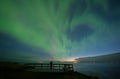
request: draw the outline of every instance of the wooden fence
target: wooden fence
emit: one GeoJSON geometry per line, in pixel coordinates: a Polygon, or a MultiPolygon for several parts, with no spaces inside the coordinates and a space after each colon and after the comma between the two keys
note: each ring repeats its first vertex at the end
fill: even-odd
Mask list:
{"type": "Polygon", "coordinates": [[[73,64],[52,64],[52,65],[44,63],[29,63],[24,65],[26,65],[26,66],[31,68],[36,71],[45,72],[73,72],[74,71],[73,66],[73,64]]]}

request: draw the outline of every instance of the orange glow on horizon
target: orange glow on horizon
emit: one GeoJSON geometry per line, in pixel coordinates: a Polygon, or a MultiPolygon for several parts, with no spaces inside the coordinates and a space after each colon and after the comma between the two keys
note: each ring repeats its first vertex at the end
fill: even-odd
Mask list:
{"type": "Polygon", "coordinates": [[[73,59],[63,59],[58,61],[62,62],[66,62],[77,63],[77,60],[73,59]]]}

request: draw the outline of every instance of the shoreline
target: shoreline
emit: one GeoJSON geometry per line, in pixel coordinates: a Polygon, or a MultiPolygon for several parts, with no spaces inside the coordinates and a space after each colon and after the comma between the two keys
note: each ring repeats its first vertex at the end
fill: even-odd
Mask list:
{"type": "Polygon", "coordinates": [[[94,76],[89,76],[85,74],[80,73],[75,71],[63,72],[46,72],[32,71],[26,71],[32,68],[31,67],[24,65],[22,65],[18,63],[3,62],[0,62],[0,79],[99,79],[98,77],[94,76]]]}

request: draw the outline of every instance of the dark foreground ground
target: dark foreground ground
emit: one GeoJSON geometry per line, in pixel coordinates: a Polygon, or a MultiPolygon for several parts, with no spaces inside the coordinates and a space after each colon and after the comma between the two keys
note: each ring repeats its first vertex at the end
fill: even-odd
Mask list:
{"type": "Polygon", "coordinates": [[[11,63],[7,62],[8,63],[4,62],[0,62],[0,79],[99,79],[99,78],[92,76],[88,76],[84,74],[76,72],[39,72],[27,71],[25,70],[30,68],[29,67],[15,63],[11,63]]]}
{"type": "Polygon", "coordinates": [[[4,72],[0,73],[0,79],[99,79],[96,77],[88,76],[80,73],[74,72],[67,73],[63,73],[61,72],[62,73],[58,73],[52,72],[53,73],[47,72],[32,72],[28,71],[30,72],[25,71],[21,71],[17,72],[13,71],[15,72],[9,72],[11,71],[7,72],[4,72]]]}

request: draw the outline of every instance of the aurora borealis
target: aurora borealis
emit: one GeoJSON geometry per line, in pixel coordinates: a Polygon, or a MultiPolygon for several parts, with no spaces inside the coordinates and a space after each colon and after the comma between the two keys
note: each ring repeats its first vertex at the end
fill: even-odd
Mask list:
{"type": "Polygon", "coordinates": [[[17,59],[34,60],[34,59],[39,61],[39,59],[69,59],[84,56],[88,56],[104,54],[109,53],[119,52],[120,50],[120,4],[119,6],[120,2],[119,0],[0,0],[0,57],[5,57],[9,59],[10,58],[17,59]]]}

